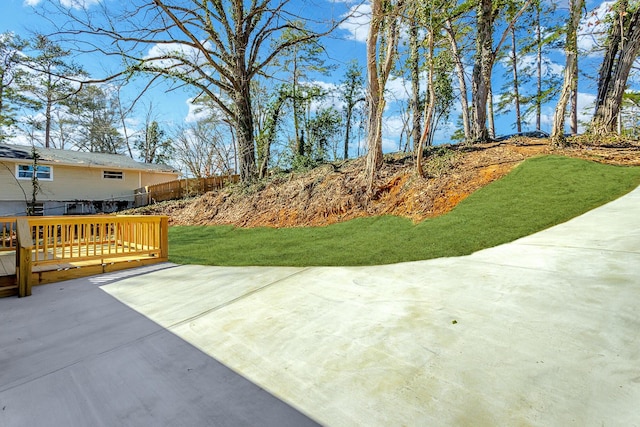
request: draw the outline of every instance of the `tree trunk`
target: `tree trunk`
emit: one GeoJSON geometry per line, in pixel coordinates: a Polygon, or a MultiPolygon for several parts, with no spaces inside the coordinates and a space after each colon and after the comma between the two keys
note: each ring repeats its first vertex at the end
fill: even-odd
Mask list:
{"type": "Polygon", "coordinates": [[[511,53],[512,67],[514,98],[516,121],[516,128],[518,133],[522,133],[522,124],[520,104],[519,87],[519,79],[517,63],[517,50],[515,28],[511,28],[511,42],[512,40],[511,53]]]}
{"type": "Polygon", "coordinates": [[[373,0],[371,20],[366,47],[368,80],[367,94],[369,119],[367,140],[368,150],[365,169],[368,181],[368,191],[372,192],[376,173],[382,165],[383,158],[382,145],[382,121],[385,105],[384,90],[394,63],[398,37],[398,20],[397,15],[404,4],[402,0],[398,1],[387,16],[388,22],[385,29],[385,50],[379,65],[378,44],[379,36],[382,29],[382,24],[385,17],[382,5],[382,0],[373,0]]]}
{"type": "Polygon", "coordinates": [[[256,171],[255,158],[254,137],[253,116],[251,108],[251,101],[248,78],[245,82],[246,87],[239,91],[235,104],[237,111],[236,116],[237,144],[240,178],[242,182],[249,182],[255,177],[256,171]]]}
{"type": "Polygon", "coordinates": [[[264,125],[264,129],[261,130],[259,134],[259,139],[257,139],[258,158],[257,162],[258,166],[259,179],[266,177],[271,154],[271,147],[274,141],[280,117],[281,110],[286,96],[280,91],[278,94],[278,98],[270,105],[264,125]]]}
{"type": "Polygon", "coordinates": [[[47,81],[46,93],[45,108],[45,148],[50,148],[51,128],[52,117],[51,116],[53,102],[53,96],[52,94],[53,90],[53,86],[52,77],[49,69],[48,68],[47,81]]]}
{"type": "Polygon", "coordinates": [[[304,143],[302,139],[299,120],[298,90],[298,76],[297,57],[294,53],[293,58],[293,71],[292,94],[292,101],[293,117],[294,127],[295,149],[297,155],[301,157],[305,155],[305,150],[304,143]]]}
{"type": "MultiPolygon", "coordinates": [[[[595,111],[597,112],[598,108],[604,103],[606,95],[612,76],[613,71],[621,43],[622,31],[623,31],[622,26],[618,25],[617,26],[614,21],[609,33],[607,42],[607,48],[599,71],[598,82],[598,87],[596,99],[596,106],[595,111]]],[[[621,9],[626,8],[626,0],[621,0],[619,6],[620,4],[621,9]]]]}
{"type": "Polygon", "coordinates": [[[351,123],[353,112],[353,108],[350,104],[348,107],[347,105],[346,120],[346,124],[344,144],[344,157],[343,155],[344,160],[348,159],[349,143],[351,135],[351,123]]]}
{"type": "Polygon", "coordinates": [[[635,11],[627,18],[625,18],[625,33],[620,39],[625,41],[619,49],[611,46],[607,48],[617,50],[617,60],[613,66],[613,69],[608,69],[608,76],[600,76],[599,83],[602,82],[607,85],[598,89],[599,96],[597,109],[593,119],[592,131],[596,134],[601,135],[615,131],[629,74],[634,63],[637,58],[640,51],[640,9],[635,11]]]}
{"type": "Polygon", "coordinates": [[[470,141],[471,135],[471,127],[470,122],[467,89],[467,85],[465,75],[465,70],[457,43],[450,19],[447,19],[445,30],[450,42],[451,47],[460,89],[461,114],[462,118],[465,141],[466,142],[470,141]]]}
{"type": "Polygon", "coordinates": [[[366,161],[366,172],[369,179],[369,188],[372,189],[373,182],[376,173],[382,165],[383,158],[382,145],[382,117],[384,110],[385,100],[378,95],[372,93],[369,97],[369,112],[367,145],[368,149],[366,161]]]}
{"type": "Polygon", "coordinates": [[[536,83],[535,116],[536,116],[536,130],[541,131],[541,117],[542,95],[542,40],[540,16],[540,6],[538,2],[536,5],[536,50],[537,48],[536,56],[537,58],[536,83]]]}
{"type": "Polygon", "coordinates": [[[491,80],[488,80],[488,90],[487,103],[488,125],[489,123],[488,131],[488,135],[490,139],[495,138],[495,129],[494,108],[492,88],[491,80]]]}
{"type": "Polygon", "coordinates": [[[425,107],[424,120],[424,127],[423,132],[415,148],[416,164],[416,169],[419,176],[424,178],[425,174],[422,161],[423,161],[423,151],[426,143],[429,138],[431,133],[435,108],[436,97],[434,83],[434,74],[435,70],[434,63],[434,47],[433,28],[428,34],[428,64],[429,68],[428,85],[428,99],[425,107]]]}
{"type": "Polygon", "coordinates": [[[564,129],[566,108],[570,98],[572,89],[575,87],[574,79],[576,75],[577,65],[577,30],[581,16],[584,0],[570,0],[570,15],[567,27],[565,53],[566,51],[566,62],[563,85],[561,93],[554,115],[551,137],[551,141],[553,145],[565,145],[564,129]]]}
{"type": "Polygon", "coordinates": [[[410,106],[412,119],[411,132],[411,140],[415,148],[421,136],[421,123],[420,100],[420,70],[419,51],[418,30],[418,26],[415,15],[415,4],[412,10],[413,14],[410,29],[410,62],[411,84],[411,97],[410,106]]]}
{"type": "MultiPolygon", "coordinates": [[[[237,136],[237,151],[240,180],[244,183],[250,182],[256,175],[256,164],[253,117],[250,86],[251,80],[246,61],[248,40],[242,27],[243,23],[242,19],[237,19],[236,24],[234,41],[236,46],[234,56],[234,111],[237,136]]],[[[236,17],[244,17],[243,4],[234,2],[233,6],[236,17]]]]}
{"type": "Polygon", "coordinates": [[[380,80],[378,73],[378,52],[377,47],[379,34],[382,22],[382,6],[380,0],[372,0],[372,17],[366,46],[367,64],[367,98],[369,119],[367,125],[367,141],[368,151],[366,159],[366,173],[369,180],[369,187],[372,188],[374,177],[382,162],[381,131],[382,110],[384,109],[384,100],[381,99],[380,80]]]}
{"type": "Polygon", "coordinates": [[[488,140],[489,136],[487,128],[487,104],[493,57],[492,43],[493,25],[493,7],[492,0],[480,0],[477,10],[477,27],[476,54],[474,66],[472,74],[472,99],[473,119],[471,136],[472,142],[482,142],[488,140]]]}
{"type": "Polygon", "coordinates": [[[473,114],[472,135],[472,142],[482,142],[489,139],[489,134],[486,123],[487,119],[487,103],[491,87],[491,78],[493,65],[502,44],[507,37],[510,30],[522,14],[531,4],[533,0],[527,0],[521,8],[514,16],[502,35],[500,40],[494,49],[493,44],[494,13],[492,0],[480,0],[476,10],[477,20],[476,54],[472,77],[473,114]]]}
{"type": "Polygon", "coordinates": [[[573,74],[571,92],[571,97],[570,122],[570,128],[571,134],[576,135],[578,132],[578,69],[577,62],[576,65],[573,69],[573,74]]]}

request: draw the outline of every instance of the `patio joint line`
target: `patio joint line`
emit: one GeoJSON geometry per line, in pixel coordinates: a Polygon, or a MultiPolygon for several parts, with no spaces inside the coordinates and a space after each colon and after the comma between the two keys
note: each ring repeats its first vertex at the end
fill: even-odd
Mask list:
{"type": "Polygon", "coordinates": [[[228,306],[238,301],[253,295],[266,289],[284,280],[291,278],[304,272],[308,270],[313,267],[305,267],[300,270],[296,272],[268,283],[261,287],[255,289],[230,300],[213,307],[202,312],[167,326],[166,329],[170,329],[187,323],[192,321],[198,318],[211,313],[228,306]]]}

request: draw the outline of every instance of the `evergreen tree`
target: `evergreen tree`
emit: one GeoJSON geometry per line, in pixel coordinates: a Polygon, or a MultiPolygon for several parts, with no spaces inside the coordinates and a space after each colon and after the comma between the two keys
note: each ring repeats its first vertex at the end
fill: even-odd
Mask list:
{"type": "Polygon", "coordinates": [[[0,34],[0,141],[12,136],[14,127],[18,121],[17,114],[18,110],[22,107],[38,107],[37,103],[31,101],[25,96],[28,79],[27,73],[22,66],[25,59],[23,52],[28,46],[27,41],[14,34],[8,32],[0,34]]]}
{"type": "Polygon", "coordinates": [[[134,142],[134,146],[138,151],[141,158],[145,163],[154,163],[165,164],[171,159],[173,152],[172,140],[166,137],[164,130],[161,129],[157,121],[153,121],[147,125],[144,134],[134,142]]]}
{"type": "Polygon", "coordinates": [[[350,62],[341,85],[341,93],[345,103],[343,110],[344,116],[344,143],[343,158],[346,159],[349,157],[349,145],[351,141],[351,134],[354,118],[358,104],[363,103],[366,99],[364,93],[364,80],[361,69],[355,60],[350,62]]]}
{"type": "Polygon", "coordinates": [[[31,102],[35,104],[40,104],[44,111],[44,146],[48,149],[51,145],[51,133],[54,113],[54,109],[61,105],[78,91],[80,86],[77,80],[86,74],[81,67],[69,61],[71,52],[62,48],[61,46],[42,35],[37,35],[30,45],[34,53],[24,63],[30,71],[30,83],[25,89],[32,95],[31,102]]]}

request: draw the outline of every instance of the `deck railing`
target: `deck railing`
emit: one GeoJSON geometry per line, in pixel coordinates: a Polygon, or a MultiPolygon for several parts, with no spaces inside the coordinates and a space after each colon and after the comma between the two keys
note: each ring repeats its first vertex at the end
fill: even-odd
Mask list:
{"type": "Polygon", "coordinates": [[[0,251],[12,251],[16,249],[16,217],[0,217],[0,251]]]}
{"type": "Polygon", "coordinates": [[[17,219],[16,233],[17,237],[16,267],[19,295],[24,296],[30,294],[31,282],[31,273],[38,268],[42,269],[52,265],[65,265],[88,262],[100,263],[122,259],[153,258],[165,262],[168,258],[168,217],[159,216],[57,216],[55,217],[22,217],[17,219]]]}

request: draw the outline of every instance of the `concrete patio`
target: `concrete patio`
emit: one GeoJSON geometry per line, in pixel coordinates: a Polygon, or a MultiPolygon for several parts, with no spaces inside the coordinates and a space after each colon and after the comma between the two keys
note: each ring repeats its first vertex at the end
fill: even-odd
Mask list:
{"type": "Polygon", "coordinates": [[[628,195],[566,223],[508,244],[463,257],[372,267],[248,268],[161,265],[38,287],[29,299],[0,299],[0,425],[302,425],[315,422],[333,426],[362,425],[514,425],[565,426],[640,425],[640,187],[628,195]]]}

